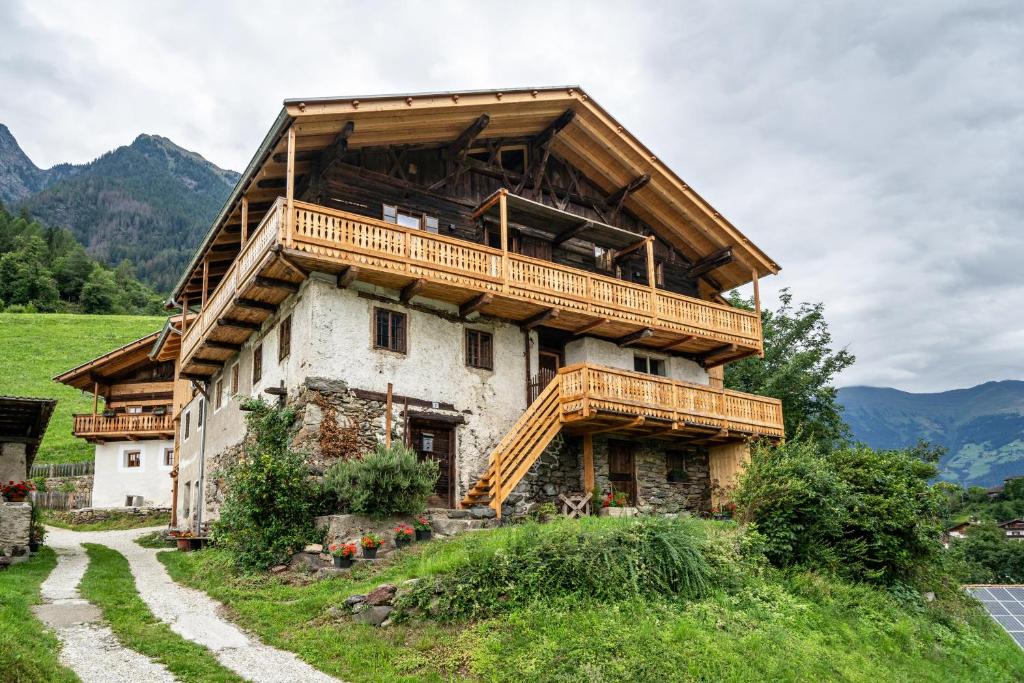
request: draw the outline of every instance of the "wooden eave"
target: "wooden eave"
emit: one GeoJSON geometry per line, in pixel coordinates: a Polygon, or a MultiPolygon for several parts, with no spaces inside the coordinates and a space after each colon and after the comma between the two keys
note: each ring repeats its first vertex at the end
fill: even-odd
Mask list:
{"type": "Polygon", "coordinates": [[[57,400],[52,399],[0,396],[0,443],[13,442],[24,443],[26,447],[26,469],[30,469],[40,443],[44,435],[57,400]]]}
{"type": "Polygon", "coordinates": [[[437,145],[450,143],[484,113],[490,120],[480,139],[536,136],[571,108],[576,115],[553,139],[552,152],[576,167],[611,197],[644,174],[651,180],[626,196],[622,206],[652,227],[692,262],[731,246],[735,259],[715,271],[715,280],[726,290],[751,282],[753,272],[760,276],[777,273],[780,267],[652,153],[578,86],[562,87],[285,100],[282,110],[172,294],[178,303],[187,291],[190,303],[195,303],[202,288],[203,260],[210,256],[208,292],[213,290],[240,247],[241,198],[247,197],[249,225],[257,224],[276,197],[282,195],[287,166],[283,159],[289,127],[295,130],[296,177],[313,170],[312,154],[330,147],[350,122],[354,125],[345,140],[349,150],[386,145],[437,145]]]}
{"type": "Polygon", "coordinates": [[[103,384],[122,372],[154,363],[149,354],[160,332],[154,332],[107,353],[54,377],[53,380],[85,391],[91,391],[95,382],[103,384]]]}

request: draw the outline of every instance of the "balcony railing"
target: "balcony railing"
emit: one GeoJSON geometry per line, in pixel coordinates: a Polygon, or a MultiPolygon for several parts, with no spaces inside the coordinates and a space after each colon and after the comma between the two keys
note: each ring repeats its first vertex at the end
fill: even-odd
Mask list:
{"type": "Polygon", "coordinates": [[[169,413],[164,415],[149,414],[128,414],[122,413],[111,417],[107,417],[101,414],[78,414],[73,416],[73,432],[75,436],[84,437],[98,437],[116,435],[136,436],[159,435],[173,435],[174,431],[173,417],[169,413]]]}
{"type": "Polygon", "coordinates": [[[353,267],[380,277],[395,276],[483,292],[499,297],[606,319],[610,321],[710,339],[759,351],[762,347],[760,318],[753,312],[701,300],[514,253],[303,202],[294,202],[292,221],[287,220],[286,202],[280,199],[270,209],[182,340],[182,360],[187,361],[231,302],[254,277],[267,252],[277,243],[315,259],[353,267]]]}
{"type": "Polygon", "coordinates": [[[785,435],[781,402],[776,399],[702,385],[681,382],[665,378],[595,365],[575,365],[560,370],[562,411],[567,421],[598,411],[663,420],[684,427],[698,427],[781,438],[785,435]]]}

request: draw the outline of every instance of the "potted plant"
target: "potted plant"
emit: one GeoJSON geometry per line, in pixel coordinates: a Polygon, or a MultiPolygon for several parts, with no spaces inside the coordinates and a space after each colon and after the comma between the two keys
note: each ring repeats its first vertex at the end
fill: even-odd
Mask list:
{"type": "Polygon", "coordinates": [[[335,568],[348,568],[352,566],[357,550],[356,543],[334,543],[329,546],[329,550],[333,558],[335,568]]]}
{"type": "Polygon", "coordinates": [[[629,506],[629,498],[627,493],[620,491],[611,491],[605,495],[602,501],[601,516],[625,517],[632,516],[636,513],[635,508],[629,506]]]}
{"type": "Polygon", "coordinates": [[[30,491],[34,490],[34,485],[28,481],[20,481],[16,482],[12,480],[4,485],[0,485],[0,492],[8,502],[24,502],[30,491]]]}
{"type": "Polygon", "coordinates": [[[432,526],[429,520],[423,515],[419,515],[414,521],[415,537],[417,541],[426,541],[431,539],[432,535],[432,526]]]}
{"type": "Polygon", "coordinates": [[[379,548],[384,543],[379,535],[372,533],[368,533],[362,537],[360,542],[363,552],[363,557],[367,559],[375,559],[379,548]]]}
{"type": "Polygon", "coordinates": [[[723,521],[732,519],[736,510],[736,504],[732,502],[724,503],[712,509],[713,518],[719,521],[723,521]]]}
{"type": "Polygon", "coordinates": [[[413,527],[403,524],[401,524],[395,527],[395,547],[400,549],[408,546],[414,538],[415,533],[413,527]]]}

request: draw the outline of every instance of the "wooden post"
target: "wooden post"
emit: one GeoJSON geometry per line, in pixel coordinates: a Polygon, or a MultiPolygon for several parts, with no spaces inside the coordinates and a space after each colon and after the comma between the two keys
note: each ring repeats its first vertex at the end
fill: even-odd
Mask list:
{"type": "Polygon", "coordinates": [[[248,233],[248,201],[247,197],[243,195],[241,199],[241,236],[240,247],[243,247],[247,241],[248,233]]]}
{"type": "Polygon", "coordinates": [[[500,233],[502,256],[502,264],[501,269],[502,273],[503,291],[507,291],[509,271],[508,264],[508,228],[507,205],[507,192],[504,188],[500,190],[499,201],[500,233]]]}
{"type": "Polygon", "coordinates": [[[201,302],[201,310],[205,310],[206,304],[207,302],[208,290],[209,258],[204,256],[203,267],[201,302]]]}
{"type": "Polygon", "coordinates": [[[287,214],[285,222],[286,228],[286,246],[290,248],[293,242],[294,218],[294,182],[295,160],[295,134],[294,127],[290,127],[288,131],[287,144],[286,196],[286,204],[287,214]]]}
{"type": "Polygon", "coordinates": [[[183,295],[182,310],[181,333],[183,337],[187,331],[188,327],[188,323],[187,318],[189,311],[188,295],[186,291],[183,295]]]}
{"type": "MultiPolygon", "coordinates": [[[[583,478],[584,494],[592,492],[595,486],[595,475],[593,453],[593,434],[587,433],[583,435],[583,478]]],[[[592,500],[591,502],[592,506],[600,505],[600,501],[592,500]]]]}
{"type": "Polygon", "coordinates": [[[393,397],[393,385],[389,382],[387,386],[386,403],[386,447],[390,448],[391,444],[392,419],[393,397]]]}
{"type": "Polygon", "coordinates": [[[654,237],[650,235],[646,241],[646,254],[648,281],[651,299],[650,305],[652,317],[657,321],[658,315],[657,294],[656,275],[653,245],[654,237]]]}
{"type": "Polygon", "coordinates": [[[411,435],[409,429],[409,400],[407,395],[404,400],[403,415],[403,443],[408,448],[412,447],[411,435]]]}
{"type": "Polygon", "coordinates": [[[764,358],[763,337],[761,337],[761,306],[759,292],[759,277],[756,269],[752,269],[752,276],[755,310],[759,335],[761,338],[761,349],[759,353],[760,357],[764,358]]]}
{"type": "Polygon", "coordinates": [[[94,396],[92,412],[94,425],[97,414],[98,404],[98,382],[94,380],[94,396]]]}

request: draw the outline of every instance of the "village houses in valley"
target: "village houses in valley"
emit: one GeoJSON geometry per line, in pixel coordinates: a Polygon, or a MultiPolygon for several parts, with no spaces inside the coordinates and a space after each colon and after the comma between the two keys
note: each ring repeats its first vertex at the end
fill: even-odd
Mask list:
{"type": "Polygon", "coordinates": [[[245,431],[243,399],[256,396],[296,408],[298,427],[294,442],[317,472],[390,436],[440,464],[433,506],[490,508],[497,517],[571,492],[621,492],[640,510],[703,513],[726,500],[752,438],[784,436],[780,401],[723,388],[724,364],[764,352],[759,312],[730,307],[721,293],[753,282],[780,268],[578,87],[288,100],[171,295],[179,314],[149,345],[144,379],[125,361],[98,360],[65,381],[104,385],[112,417],[82,416],[82,435],[105,444],[118,471],[132,469],[126,454],[137,447],[173,476],[174,524],[185,527],[215,518],[223,495],[223,470],[240,457],[245,431]],[[157,419],[155,406],[165,407],[150,443],[131,433],[104,438],[84,427],[105,420],[157,419]],[[142,403],[142,417],[122,414],[119,388],[142,380],[168,382],[142,403]]]}

